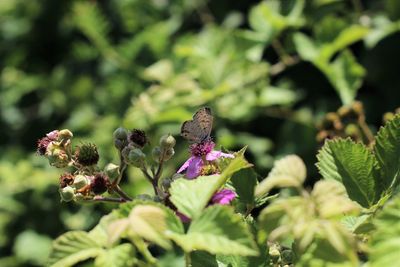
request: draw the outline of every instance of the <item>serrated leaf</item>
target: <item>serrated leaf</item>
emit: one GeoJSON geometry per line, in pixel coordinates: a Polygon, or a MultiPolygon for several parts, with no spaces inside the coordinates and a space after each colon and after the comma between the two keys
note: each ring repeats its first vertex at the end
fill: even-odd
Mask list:
{"type": "Polygon", "coordinates": [[[399,225],[400,217],[400,197],[398,196],[389,202],[385,206],[381,212],[373,222],[377,229],[371,236],[370,249],[370,267],[387,266],[393,266],[394,263],[400,262],[400,223],[399,225]]]}
{"type": "Polygon", "coordinates": [[[258,251],[247,226],[242,220],[240,216],[234,213],[231,207],[218,205],[214,205],[205,209],[201,216],[193,220],[186,235],[181,235],[174,233],[170,233],[170,236],[184,251],[189,252],[196,250],[203,250],[213,254],[233,255],[250,256],[254,256],[258,255],[258,251]]]}
{"type": "Polygon", "coordinates": [[[87,232],[81,231],[72,231],[64,234],[57,238],[53,243],[53,248],[50,254],[49,260],[49,264],[53,267],[63,267],[72,266],[82,261],[86,260],[90,258],[95,258],[103,252],[103,248],[95,240],[91,238],[87,232]]]}
{"type": "Polygon", "coordinates": [[[387,190],[391,185],[395,186],[400,183],[400,126],[400,114],[398,114],[383,127],[381,127],[377,134],[375,143],[374,150],[377,160],[379,166],[381,171],[381,176],[379,182],[383,190],[387,190]]]}
{"type": "Polygon", "coordinates": [[[192,267],[203,267],[205,266],[210,267],[218,267],[218,264],[216,260],[216,256],[211,254],[204,251],[194,251],[190,253],[192,267]]]}
{"type": "Polygon", "coordinates": [[[225,184],[231,177],[234,173],[242,169],[252,167],[245,159],[244,154],[245,149],[243,149],[234,155],[236,157],[229,162],[220,175],[201,176],[193,180],[181,179],[176,180],[171,184],[170,193],[171,194],[170,201],[176,206],[179,211],[190,218],[194,218],[198,217],[209,202],[213,194],[225,184]]]}
{"type": "Polygon", "coordinates": [[[157,244],[166,249],[172,248],[169,241],[164,235],[167,230],[166,213],[160,208],[155,206],[147,205],[138,205],[133,208],[130,215],[128,219],[130,223],[130,228],[131,232],[145,239],[153,242],[157,244]]]}
{"type": "Polygon", "coordinates": [[[364,207],[369,207],[376,201],[375,197],[376,193],[380,191],[376,184],[377,177],[377,164],[374,155],[362,144],[353,142],[349,139],[335,139],[337,140],[327,141],[317,155],[318,161],[317,166],[322,176],[326,179],[334,179],[343,183],[350,198],[364,207]]]}
{"type": "Polygon", "coordinates": [[[134,248],[131,244],[125,243],[104,251],[96,258],[95,262],[95,266],[98,267],[124,267],[133,266],[136,261],[135,256],[135,252],[134,248]]]}
{"type": "Polygon", "coordinates": [[[268,193],[272,188],[277,187],[281,188],[284,187],[298,187],[302,185],[306,177],[306,168],[304,162],[298,156],[294,155],[289,155],[275,162],[273,168],[266,179],[265,179],[256,187],[255,192],[255,196],[260,196],[268,193]]]}

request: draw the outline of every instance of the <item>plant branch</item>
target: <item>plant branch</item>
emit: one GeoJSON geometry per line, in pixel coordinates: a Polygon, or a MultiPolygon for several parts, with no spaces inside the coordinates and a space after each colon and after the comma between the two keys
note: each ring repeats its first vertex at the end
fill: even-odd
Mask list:
{"type": "Polygon", "coordinates": [[[127,200],[121,197],[121,198],[104,197],[102,196],[96,196],[92,199],[88,201],[101,202],[106,202],[121,203],[125,203],[127,200]]]}
{"type": "Polygon", "coordinates": [[[111,188],[126,201],[132,201],[133,199],[124,192],[119,185],[116,185],[111,188]]]}
{"type": "Polygon", "coordinates": [[[358,120],[358,124],[362,131],[364,135],[367,139],[369,144],[373,144],[375,140],[374,136],[371,131],[367,124],[366,123],[364,118],[358,120]]]}

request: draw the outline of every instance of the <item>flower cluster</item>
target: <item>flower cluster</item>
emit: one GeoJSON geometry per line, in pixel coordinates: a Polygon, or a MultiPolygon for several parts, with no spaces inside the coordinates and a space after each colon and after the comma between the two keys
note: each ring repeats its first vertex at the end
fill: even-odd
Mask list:
{"type": "Polygon", "coordinates": [[[99,156],[97,148],[94,144],[89,143],[80,145],[73,151],[71,139],[72,141],[73,133],[67,129],[62,130],[55,130],[49,133],[44,137],[38,140],[37,153],[42,156],[46,157],[51,165],[58,168],[68,168],[69,170],[60,176],[59,183],[59,190],[62,201],[67,201],[90,200],[96,196],[104,193],[110,189],[110,181],[106,172],[98,171],[97,164],[99,160],[99,156]]]}
{"type": "MultiPolygon", "coordinates": [[[[191,144],[190,149],[191,157],[180,167],[177,173],[183,173],[186,169],[186,178],[190,179],[194,179],[200,176],[217,174],[221,171],[216,161],[221,158],[234,158],[233,154],[223,153],[222,151],[218,151],[214,150],[215,144],[212,140],[207,140],[200,143],[191,144]]],[[[211,200],[211,204],[220,204],[224,205],[229,204],[236,196],[233,190],[227,189],[222,189],[214,194],[211,200]]]]}

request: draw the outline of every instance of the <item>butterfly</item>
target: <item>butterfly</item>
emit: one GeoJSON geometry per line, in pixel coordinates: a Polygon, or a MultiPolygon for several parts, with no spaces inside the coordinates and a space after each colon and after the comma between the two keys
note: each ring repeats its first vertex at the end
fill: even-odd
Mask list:
{"type": "Polygon", "coordinates": [[[210,136],[213,122],[213,118],[210,107],[202,107],[193,115],[193,119],[186,121],[182,124],[181,131],[181,136],[187,140],[191,143],[200,143],[207,140],[211,138],[210,136]]]}

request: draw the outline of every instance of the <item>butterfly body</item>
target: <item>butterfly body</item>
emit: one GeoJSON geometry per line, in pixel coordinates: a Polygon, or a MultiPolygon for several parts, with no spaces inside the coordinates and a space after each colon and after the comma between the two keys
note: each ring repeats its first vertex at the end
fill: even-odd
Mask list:
{"type": "Polygon", "coordinates": [[[205,141],[211,139],[210,135],[212,130],[213,118],[210,108],[206,107],[202,107],[193,115],[193,119],[186,121],[182,124],[181,131],[181,136],[187,140],[191,143],[200,143],[205,141]]]}

